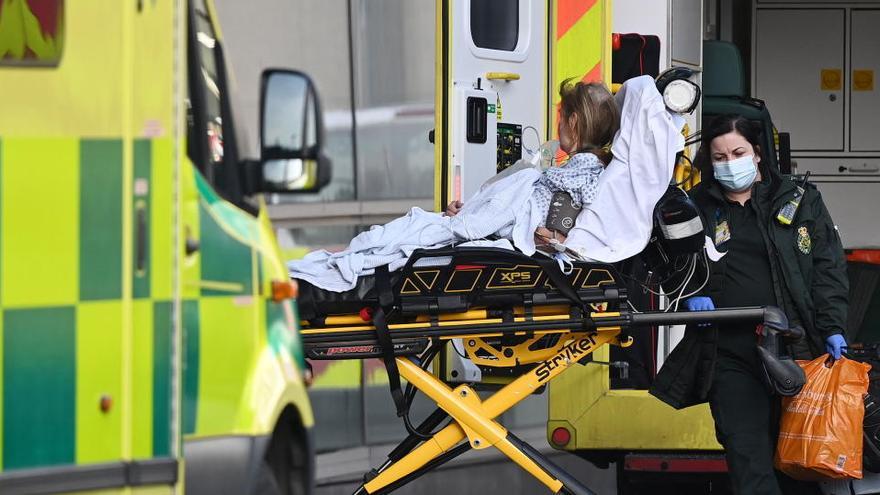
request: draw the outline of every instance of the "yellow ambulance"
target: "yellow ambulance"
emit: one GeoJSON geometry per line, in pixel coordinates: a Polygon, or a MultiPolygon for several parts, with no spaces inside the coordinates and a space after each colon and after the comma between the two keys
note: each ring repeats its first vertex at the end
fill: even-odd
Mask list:
{"type": "Polygon", "coordinates": [[[260,161],[242,161],[237,154],[220,33],[211,0],[0,0],[0,493],[7,495],[81,492],[128,493],[310,493],[313,478],[311,430],[314,420],[306,393],[307,378],[297,330],[296,287],[290,283],[259,192],[316,191],[329,180],[329,162],[321,155],[322,130],[318,98],[308,77],[295,71],[275,70],[263,73],[260,161]]]}

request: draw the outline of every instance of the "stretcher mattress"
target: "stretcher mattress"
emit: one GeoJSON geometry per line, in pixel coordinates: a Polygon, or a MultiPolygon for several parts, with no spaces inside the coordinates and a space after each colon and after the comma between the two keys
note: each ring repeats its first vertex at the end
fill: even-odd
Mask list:
{"type": "Polygon", "coordinates": [[[370,309],[380,306],[383,292],[398,318],[464,312],[477,307],[502,310],[510,308],[572,303],[571,288],[583,304],[603,302],[615,304],[625,300],[625,289],[619,274],[611,264],[576,262],[563,272],[557,261],[540,254],[529,256],[513,251],[495,248],[462,247],[415,251],[403,268],[392,273],[378,271],[376,275],[360,277],[355,289],[344,292],[334,292],[321,289],[305,281],[299,281],[299,303],[300,318],[308,322],[310,327],[322,327],[327,316],[361,314],[367,322],[370,309]],[[562,292],[556,285],[569,284],[569,292],[562,292]]]}

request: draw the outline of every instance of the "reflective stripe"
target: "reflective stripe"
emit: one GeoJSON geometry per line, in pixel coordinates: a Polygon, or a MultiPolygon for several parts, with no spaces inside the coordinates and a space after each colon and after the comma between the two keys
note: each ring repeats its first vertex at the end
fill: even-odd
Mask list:
{"type": "Polygon", "coordinates": [[[699,217],[695,217],[687,221],[669,225],[660,224],[660,228],[666,239],[676,240],[688,237],[703,232],[703,227],[701,219],[699,217]]]}

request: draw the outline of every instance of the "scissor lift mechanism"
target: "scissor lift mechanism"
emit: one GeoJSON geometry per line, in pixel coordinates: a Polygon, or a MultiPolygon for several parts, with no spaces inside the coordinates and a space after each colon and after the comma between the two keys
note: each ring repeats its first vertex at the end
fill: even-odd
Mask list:
{"type": "Polygon", "coordinates": [[[620,308],[627,298],[620,276],[610,264],[576,263],[566,275],[551,258],[531,257],[509,251],[480,248],[417,250],[403,269],[393,275],[378,269],[376,277],[363,277],[356,290],[339,295],[323,292],[301,282],[302,338],[309,359],[345,359],[384,358],[399,415],[406,420],[410,434],[389,455],[384,465],[366,474],[364,483],[354,494],[381,494],[390,492],[471,449],[496,448],[555,493],[586,494],[595,493],[506,429],[494,419],[565,371],[571,364],[585,362],[590,354],[605,344],[627,346],[633,343],[626,330],[634,326],[672,325],[702,322],[747,321],[764,322],[766,308],[740,308],[701,313],[673,312],[637,312],[620,308]],[[465,356],[485,370],[506,369],[518,376],[483,401],[470,384],[449,385],[428,370],[440,350],[452,339],[463,339],[465,356]],[[437,404],[437,409],[415,428],[408,424],[408,407],[417,388],[437,404]],[[397,373],[407,381],[406,393],[394,388],[397,373]]]}

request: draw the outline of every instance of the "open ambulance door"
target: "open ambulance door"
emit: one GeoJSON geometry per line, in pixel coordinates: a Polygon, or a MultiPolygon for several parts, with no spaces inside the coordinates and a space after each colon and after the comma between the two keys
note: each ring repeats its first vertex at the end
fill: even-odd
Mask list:
{"type": "Polygon", "coordinates": [[[466,201],[486,179],[523,157],[529,157],[541,143],[555,135],[559,84],[567,78],[585,81],[610,81],[611,39],[611,17],[610,0],[437,0],[435,119],[435,208],[440,209],[452,200],[466,201]]]}
{"type": "MultiPolygon", "coordinates": [[[[437,0],[435,118],[435,209],[441,210],[452,200],[467,201],[487,179],[523,158],[530,158],[542,143],[556,135],[558,88],[560,82],[570,77],[577,81],[610,80],[610,0],[437,0]]],[[[486,376],[469,361],[458,359],[458,353],[448,352],[439,372],[446,380],[456,382],[495,382],[506,378],[486,376]]]]}
{"type": "Polygon", "coordinates": [[[437,58],[435,157],[435,206],[440,209],[452,200],[465,201],[475,193],[484,181],[538,147],[548,137],[548,29],[552,6],[545,0],[437,0],[437,58]]]}

